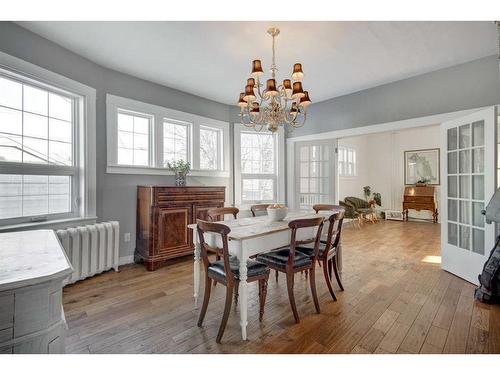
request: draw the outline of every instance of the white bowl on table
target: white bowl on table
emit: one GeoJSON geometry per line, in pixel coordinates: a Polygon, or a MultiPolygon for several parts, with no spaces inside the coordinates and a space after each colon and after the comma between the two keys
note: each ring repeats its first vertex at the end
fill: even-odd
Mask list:
{"type": "Polygon", "coordinates": [[[269,220],[273,222],[277,221],[281,221],[286,217],[288,212],[288,208],[286,206],[284,207],[275,208],[269,207],[268,206],[267,211],[269,219],[269,220]]]}

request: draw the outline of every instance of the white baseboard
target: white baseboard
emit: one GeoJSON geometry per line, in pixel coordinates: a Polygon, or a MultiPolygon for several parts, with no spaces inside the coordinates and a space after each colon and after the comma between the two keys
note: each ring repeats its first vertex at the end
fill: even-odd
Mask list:
{"type": "Polygon", "coordinates": [[[129,255],[131,256],[127,256],[121,257],[119,259],[119,266],[120,266],[133,263],[134,261],[134,255],[129,255]]]}

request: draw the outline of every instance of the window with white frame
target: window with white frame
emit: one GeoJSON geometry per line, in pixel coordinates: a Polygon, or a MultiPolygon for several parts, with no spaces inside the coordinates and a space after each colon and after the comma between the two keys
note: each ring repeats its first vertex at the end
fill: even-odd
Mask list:
{"type": "Polygon", "coordinates": [[[183,160],[191,164],[191,171],[189,175],[229,177],[229,124],[216,120],[112,95],[107,95],[108,173],[171,174],[166,167],[168,162],[183,160]]]}
{"type": "Polygon", "coordinates": [[[95,172],[95,164],[85,157],[89,147],[95,147],[94,139],[88,139],[86,145],[83,140],[89,129],[95,132],[95,119],[90,118],[91,113],[95,114],[95,105],[87,102],[95,100],[95,90],[63,77],[8,55],[0,53],[0,62],[13,69],[0,69],[0,225],[15,225],[33,221],[45,221],[81,217],[95,213],[95,206],[86,199],[85,186],[92,187],[96,180],[86,177],[95,172]],[[54,79],[54,86],[46,82],[54,79]],[[44,80],[34,79],[40,75],[44,80]],[[63,85],[65,89],[58,88],[58,84],[63,85]],[[75,87],[75,92],[67,91],[75,87]]]}
{"type": "Polygon", "coordinates": [[[170,119],[164,119],[163,124],[163,166],[166,166],[166,163],[180,160],[189,161],[188,152],[189,136],[191,124],[170,119]]]}
{"type": "Polygon", "coordinates": [[[152,121],[151,116],[121,109],[118,109],[117,117],[118,155],[118,164],[138,166],[147,166],[150,164],[149,157],[149,138],[152,121]]]}
{"type": "Polygon", "coordinates": [[[237,164],[235,170],[236,198],[237,204],[269,203],[284,200],[283,183],[283,174],[278,172],[283,168],[282,162],[284,142],[282,134],[274,133],[263,131],[258,132],[237,124],[235,134],[235,163],[237,164]]]}
{"type": "Polygon", "coordinates": [[[222,133],[221,129],[214,128],[206,126],[200,126],[199,134],[200,154],[200,169],[205,170],[216,170],[220,168],[221,159],[222,137],[222,133]]]}
{"type": "Polygon", "coordinates": [[[349,177],[357,175],[356,156],[356,150],[352,148],[342,146],[338,146],[338,158],[339,176],[349,177]]]}

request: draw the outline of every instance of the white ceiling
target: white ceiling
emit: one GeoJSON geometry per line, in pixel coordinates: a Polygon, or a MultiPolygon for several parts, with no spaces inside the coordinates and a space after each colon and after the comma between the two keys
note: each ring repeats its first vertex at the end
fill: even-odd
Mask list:
{"type": "Polygon", "coordinates": [[[271,58],[271,38],[265,33],[268,27],[277,26],[282,30],[277,40],[277,62],[280,80],[289,77],[293,63],[302,61],[305,74],[304,89],[308,89],[312,100],[316,102],[495,54],[496,50],[496,32],[493,22],[141,22],[17,22],[22,26],[54,42],[103,66],[164,85],[227,104],[234,104],[249,75],[253,59],[261,58],[266,72],[269,67],[271,58]]]}

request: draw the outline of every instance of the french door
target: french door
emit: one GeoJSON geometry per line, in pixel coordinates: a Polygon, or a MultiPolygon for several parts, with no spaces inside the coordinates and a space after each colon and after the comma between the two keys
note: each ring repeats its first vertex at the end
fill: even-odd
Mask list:
{"type": "Polygon", "coordinates": [[[478,277],[494,243],[495,236],[493,224],[486,224],[484,217],[481,212],[493,195],[495,188],[495,170],[496,108],[492,107],[441,124],[442,144],[441,162],[443,173],[441,192],[442,222],[441,229],[442,268],[474,284],[478,285],[478,277]]]}
{"type": "Polygon", "coordinates": [[[335,203],[336,199],[335,193],[337,190],[335,183],[336,167],[336,156],[335,152],[337,143],[335,139],[321,141],[297,142],[295,146],[295,207],[302,209],[309,209],[315,204],[321,203],[330,204],[335,203]]]}

